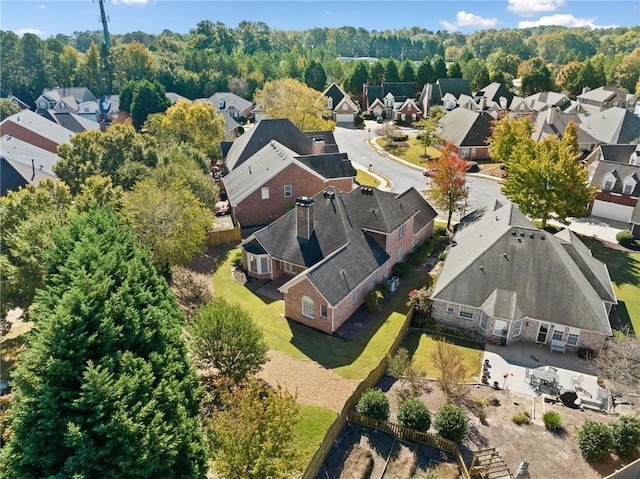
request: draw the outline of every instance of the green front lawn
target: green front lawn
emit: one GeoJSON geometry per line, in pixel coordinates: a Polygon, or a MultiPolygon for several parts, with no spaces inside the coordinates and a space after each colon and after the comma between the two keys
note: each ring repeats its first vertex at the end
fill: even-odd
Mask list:
{"type": "Polygon", "coordinates": [[[27,322],[22,322],[17,328],[13,328],[0,342],[0,347],[2,351],[0,355],[0,380],[9,380],[12,372],[16,367],[19,354],[27,347],[28,334],[33,327],[33,323],[27,322]]]}
{"type": "Polygon", "coordinates": [[[380,185],[380,181],[365,171],[361,170],[357,170],[356,183],[362,186],[376,188],[380,185]]]}
{"type": "Polygon", "coordinates": [[[293,446],[300,464],[300,470],[305,469],[321,443],[330,425],[334,422],[338,415],[335,411],[317,406],[309,405],[300,405],[300,412],[301,418],[295,428],[295,437],[293,442],[293,446]]]}
{"type": "MultiPolygon", "coordinates": [[[[415,165],[423,168],[428,166],[429,160],[430,159],[420,156],[425,154],[424,146],[414,137],[410,137],[407,142],[403,142],[402,144],[407,146],[401,146],[397,148],[391,148],[387,146],[387,141],[386,137],[379,137],[374,140],[379,146],[395,156],[415,165]]],[[[427,155],[434,159],[439,157],[441,153],[439,150],[433,147],[427,147],[427,155]]]]}
{"type": "MultiPolygon", "coordinates": [[[[432,358],[432,353],[436,348],[436,341],[442,338],[425,332],[417,331],[409,331],[405,337],[402,346],[406,348],[412,357],[412,363],[425,372],[426,377],[433,378],[437,378],[440,374],[435,367],[432,358]]],[[[447,338],[443,338],[448,342],[452,344],[462,353],[467,372],[465,381],[469,382],[473,381],[473,375],[477,376],[481,369],[484,350],[479,345],[459,339],[447,338]]]]}
{"type": "Polygon", "coordinates": [[[348,342],[286,319],[284,315],[284,303],[261,297],[253,293],[249,288],[234,281],[231,276],[231,260],[238,250],[232,248],[214,274],[214,289],[216,296],[241,305],[252,313],[254,319],[263,332],[269,347],[293,357],[311,359],[342,376],[349,379],[363,379],[378,365],[399,333],[408,311],[407,300],[409,290],[422,287],[427,281],[424,274],[415,274],[401,281],[399,289],[385,303],[382,309],[363,330],[355,341],[348,342]]]}
{"type": "Polygon", "coordinates": [[[628,252],[606,247],[600,242],[587,237],[581,237],[582,241],[591,249],[593,256],[602,261],[607,265],[609,273],[618,302],[617,310],[623,325],[631,324],[637,336],[640,336],[640,252],[628,252]]]}

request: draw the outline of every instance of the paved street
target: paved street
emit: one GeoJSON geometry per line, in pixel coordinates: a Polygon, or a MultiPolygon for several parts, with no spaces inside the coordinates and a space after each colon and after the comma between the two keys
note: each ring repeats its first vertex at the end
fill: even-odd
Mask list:
{"type": "MultiPolygon", "coordinates": [[[[428,184],[419,168],[406,166],[390,159],[373,150],[367,143],[368,139],[377,136],[376,130],[377,126],[372,128],[370,133],[366,128],[362,130],[350,128],[337,127],[334,132],[335,139],[340,151],[347,153],[352,162],[356,163],[364,169],[368,169],[370,164],[372,171],[388,179],[391,183],[391,191],[399,193],[413,186],[420,192],[428,188],[428,184]]],[[[469,190],[469,208],[482,206],[496,198],[504,198],[500,192],[500,186],[498,182],[490,179],[467,176],[467,183],[469,190]]]]}

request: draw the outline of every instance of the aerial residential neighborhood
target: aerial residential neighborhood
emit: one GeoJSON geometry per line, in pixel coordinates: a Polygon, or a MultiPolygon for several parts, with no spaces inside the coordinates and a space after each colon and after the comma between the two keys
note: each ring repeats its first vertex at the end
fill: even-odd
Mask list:
{"type": "MultiPolygon", "coordinates": [[[[2,89],[0,93],[0,345],[0,469],[7,478],[76,477],[473,479],[640,478],[640,55],[638,26],[578,27],[547,24],[491,27],[463,30],[477,16],[458,11],[456,24],[442,20],[445,29],[325,27],[281,29],[246,19],[233,28],[217,20],[200,20],[186,32],[111,32],[107,9],[130,8],[98,0],[101,30],[43,33],[0,31],[2,89]]],[[[528,19],[533,13],[512,0],[503,8],[528,19]]]]}

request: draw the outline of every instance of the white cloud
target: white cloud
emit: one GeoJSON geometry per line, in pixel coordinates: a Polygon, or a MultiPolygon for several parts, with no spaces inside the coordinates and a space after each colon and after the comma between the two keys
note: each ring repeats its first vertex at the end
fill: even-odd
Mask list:
{"type": "Polygon", "coordinates": [[[540,26],[555,25],[567,27],[579,27],[602,28],[615,28],[617,25],[595,25],[594,22],[595,18],[577,18],[570,14],[558,14],[554,15],[541,17],[539,20],[533,21],[521,21],[518,25],[519,28],[526,28],[540,26]]]}
{"type": "Polygon", "coordinates": [[[38,6],[40,7],[38,8],[42,9],[46,9],[46,5],[42,4],[38,6]]]}
{"type": "Polygon", "coordinates": [[[516,14],[523,16],[532,16],[544,12],[556,11],[557,10],[565,5],[565,0],[508,0],[509,2],[507,9],[516,14]]]}
{"type": "Polygon", "coordinates": [[[333,15],[333,12],[329,11],[326,11],[325,14],[326,15],[328,16],[333,15]]]}
{"type": "Polygon", "coordinates": [[[44,32],[38,29],[34,28],[21,28],[14,31],[14,33],[20,37],[27,33],[38,35],[42,35],[44,32]]]}
{"type": "Polygon", "coordinates": [[[137,5],[146,5],[148,2],[148,0],[112,0],[111,3],[116,4],[137,5]]]}
{"type": "Polygon", "coordinates": [[[452,23],[445,20],[441,20],[440,23],[446,29],[452,31],[458,30],[461,27],[486,28],[493,28],[498,22],[498,18],[485,18],[463,11],[459,11],[456,15],[456,21],[452,23]]]}

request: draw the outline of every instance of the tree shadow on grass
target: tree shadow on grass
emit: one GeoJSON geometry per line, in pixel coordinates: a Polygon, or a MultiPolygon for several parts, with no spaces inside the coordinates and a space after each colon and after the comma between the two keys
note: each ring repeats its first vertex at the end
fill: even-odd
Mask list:
{"type": "Polygon", "coordinates": [[[609,246],[592,238],[582,237],[582,241],[589,247],[594,257],[605,263],[607,266],[612,282],[618,286],[629,285],[634,285],[636,286],[640,284],[640,258],[637,254],[633,254],[629,251],[616,247],[609,246]]]}

